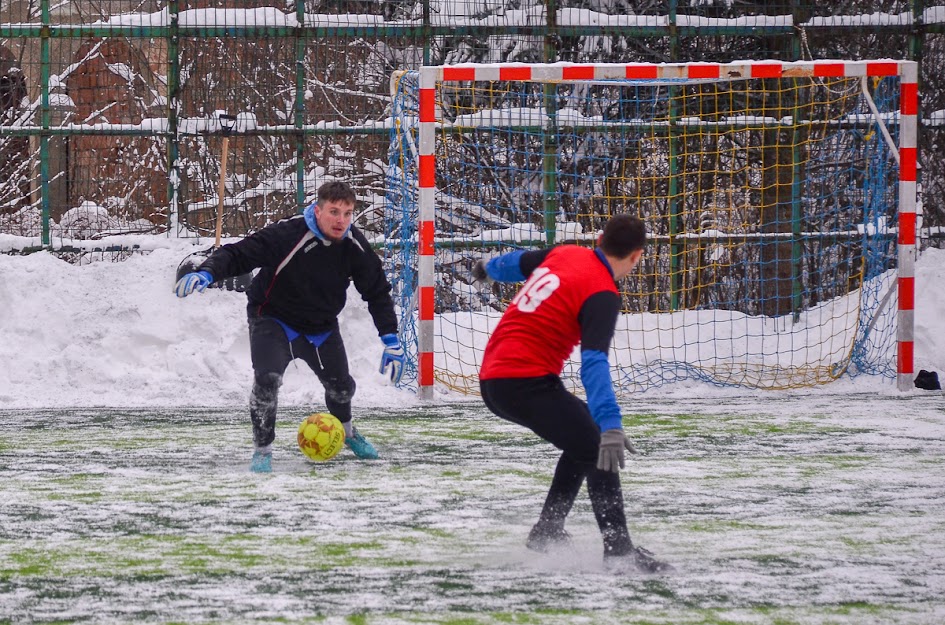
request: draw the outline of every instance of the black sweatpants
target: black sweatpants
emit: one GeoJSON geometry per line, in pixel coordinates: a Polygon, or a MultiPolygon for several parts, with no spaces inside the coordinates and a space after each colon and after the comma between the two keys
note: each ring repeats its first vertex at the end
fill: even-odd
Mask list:
{"type": "Polygon", "coordinates": [[[351,421],[351,400],[357,387],[349,372],[348,362],[344,345],[339,328],[335,327],[328,338],[317,348],[302,334],[290,343],[281,325],[273,319],[259,316],[255,313],[255,307],[249,306],[248,313],[251,357],[254,374],[254,382],[250,402],[250,412],[255,446],[261,447],[271,444],[274,439],[279,388],[285,371],[291,361],[299,357],[312,369],[324,387],[327,411],[344,423],[351,421]]]}
{"type": "Polygon", "coordinates": [[[481,393],[486,406],[499,417],[527,428],[562,451],[537,525],[545,528],[562,529],[585,478],[593,510],[603,538],[605,555],[620,555],[626,553],[632,546],[627,527],[619,474],[596,469],[600,440],[600,431],[585,402],[566,390],[558,376],[550,375],[536,378],[508,378],[484,380],[480,382],[481,393]]]}

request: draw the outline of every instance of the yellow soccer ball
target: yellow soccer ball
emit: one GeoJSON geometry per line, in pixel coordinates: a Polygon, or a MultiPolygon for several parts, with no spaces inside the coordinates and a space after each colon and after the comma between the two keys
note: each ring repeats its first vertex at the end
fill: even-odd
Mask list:
{"type": "Polygon", "coordinates": [[[325,461],[334,457],[344,447],[345,433],[342,423],[333,415],[326,413],[318,413],[307,416],[301,423],[298,430],[298,444],[301,451],[308,458],[315,461],[325,461]]]}

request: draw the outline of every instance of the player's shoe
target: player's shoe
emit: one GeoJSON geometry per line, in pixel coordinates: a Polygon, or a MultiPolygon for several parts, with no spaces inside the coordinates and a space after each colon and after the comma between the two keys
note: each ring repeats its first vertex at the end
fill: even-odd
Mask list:
{"type": "Polygon", "coordinates": [[[631,547],[628,552],[618,555],[604,554],[604,567],[615,572],[624,572],[637,571],[654,574],[660,574],[675,571],[673,566],[656,558],[652,552],[640,547],[631,547]]]}
{"type": "Polygon", "coordinates": [[[272,473],[272,454],[263,452],[256,450],[253,454],[250,465],[250,471],[254,473],[272,473]]]}
{"type": "Polygon", "coordinates": [[[345,444],[358,458],[371,460],[378,459],[379,455],[374,446],[361,435],[357,428],[352,427],[352,437],[345,437],[345,444]]]}
{"type": "Polygon", "coordinates": [[[526,541],[526,547],[531,550],[542,553],[568,548],[572,546],[572,538],[570,534],[562,528],[550,528],[537,523],[530,532],[526,541]]]}

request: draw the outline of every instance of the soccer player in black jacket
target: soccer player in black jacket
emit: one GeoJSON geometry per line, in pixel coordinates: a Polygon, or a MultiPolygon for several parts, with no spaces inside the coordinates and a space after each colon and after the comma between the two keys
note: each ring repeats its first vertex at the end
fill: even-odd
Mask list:
{"type": "Polygon", "coordinates": [[[398,383],[403,371],[404,351],[397,337],[397,322],[390,294],[391,287],[384,274],[382,263],[363,234],[352,223],[356,196],[347,183],[336,181],[323,184],[318,190],[316,203],[306,208],[303,214],[272,224],[238,242],[220,247],[194,272],[181,277],[174,288],[178,298],[202,291],[211,283],[259,269],[247,291],[247,309],[254,380],[250,404],[255,449],[250,467],[253,472],[271,472],[271,445],[274,441],[278,392],[286,368],[293,359],[302,358],[324,385],[327,410],[344,424],[347,446],[361,459],[377,459],[377,451],[352,424],[351,401],[356,385],[349,368],[337,317],[345,306],[348,287],[352,281],[366,303],[384,346],[380,371],[388,370],[392,381],[398,383]]]}

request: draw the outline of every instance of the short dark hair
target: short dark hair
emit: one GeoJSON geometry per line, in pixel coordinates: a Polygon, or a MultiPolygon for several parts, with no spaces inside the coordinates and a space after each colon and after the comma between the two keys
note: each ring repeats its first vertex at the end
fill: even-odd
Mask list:
{"type": "Polygon", "coordinates": [[[323,184],[319,187],[317,194],[317,201],[320,206],[325,202],[342,202],[349,203],[353,205],[356,203],[356,195],[349,185],[343,181],[331,181],[323,184]]]}
{"type": "Polygon", "coordinates": [[[644,222],[637,217],[627,214],[619,214],[610,218],[605,225],[598,247],[606,254],[616,258],[625,258],[634,252],[644,248],[646,243],[646,231],[644,222]]]}

